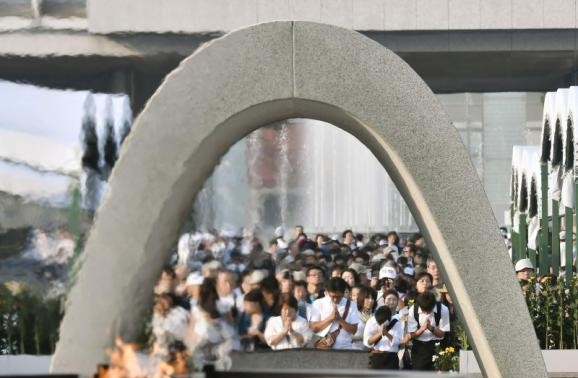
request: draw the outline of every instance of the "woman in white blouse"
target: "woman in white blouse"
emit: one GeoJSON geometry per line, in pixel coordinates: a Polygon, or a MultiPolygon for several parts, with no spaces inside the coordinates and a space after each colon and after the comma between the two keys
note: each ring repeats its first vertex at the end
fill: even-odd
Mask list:
{"type": "Polygon", "coordinates": [[[264,334],[266,340],[269,346],[274,350],[278,350],[296,348],[300,348],[307,344],[312,337],[312,333],[309,327],[307,320],[297,315],[298,303],[294,297],[288,294],[282,294],[280,300],[281,316],[272,317],[268,320],[264,334]]]}

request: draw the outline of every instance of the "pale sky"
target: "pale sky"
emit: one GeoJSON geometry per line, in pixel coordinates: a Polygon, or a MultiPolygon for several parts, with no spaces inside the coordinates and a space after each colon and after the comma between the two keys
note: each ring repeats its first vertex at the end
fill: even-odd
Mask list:
{"type": "MultiPolygon", "coordinates": [[[[38,87],[31,85],[0,81],[0,191],[21,195],[34,199],[52,201],[56,198],[62,199],[66,194],[69,178],[60,174],[79,176],[81,172],[80,163],[82,145],[81,140],[81,125],[85,99],[91,94],[86,91],[56,90],[38,87]],[[41,171],[60,172],[55,174],[49,174],[41,171]]],[[[101,142],[104,142],[104,125],[107,100],[111,101],[117,137],[125,119],[131,117],[129,98],[125,95],[92,94],[95,103],[97,130],[101,142]]]]}

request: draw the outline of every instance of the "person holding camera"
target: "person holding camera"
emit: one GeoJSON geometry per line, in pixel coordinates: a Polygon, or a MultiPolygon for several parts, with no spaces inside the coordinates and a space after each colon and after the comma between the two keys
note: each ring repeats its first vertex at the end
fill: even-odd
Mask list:
{"type": "Polygon", "coordinates": [[[399,346],[403,336],[403,329],[400,321],[396,318],[392,316],[392,312],[390,308],[386,306],[381,306],[376,310],[375,315],[370,318],[366,324],[363,337],[365,346],[371,349],[370,362],[370,368],[375,369],[399,369],[399,360],[398,356],[399,346]]]}

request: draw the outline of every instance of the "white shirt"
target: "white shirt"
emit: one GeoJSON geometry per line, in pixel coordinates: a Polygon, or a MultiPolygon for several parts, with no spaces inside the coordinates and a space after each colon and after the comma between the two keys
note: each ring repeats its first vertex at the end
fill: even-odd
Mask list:
{"type": "Polygon", "coordinates": [[[235,289],[235,290],[226,296],[220,297],[217,301],[217,308],[220,314],[223,315],[231,311],[234,306],[236,307],[239,312],[243,312],[243,295],[235,289]]]}
{"type": "Polygon", "coordinates": [[[351,349],[358,350],[364,350],[364,343],[363,341],[364,331],[366,324],[361,318],[357,329],[357,330],[354,336],[353,337],[357,340],[353,341],[352,340],[352,345],[351,349]]]}
{"type": "MultiPolygon", "coordinates": [[[[449,332],[450,330],[449,310],[445,305],[441,304],[441,315],[439,325],[436,325],[434,313],[437,313],[437,302],[432,312],[428,314],[424,313],[419,307],[418,311],[419,323],[421,327],[429,319],[431,326],[436,327],[445,332],[449,332]]],[[[409,310],[408,319],[408,333],[417,332],[418,324],[414,316],[414,307],[418,304],[414,304],[409,310]]],[[[433,333],[427,330],[415,339],[424,342],[435,340],[441,340],[441,338],[436,337],[433,333]]]]}
{"type": "MultiPolygon", "coordinates": [[[[401,322],[398,320],[394,326],[389,330],[389,334],[393,336],[391,341],[384,335],[376,344],[372,345],[369,344],[369,340],[374,334],[378,332],[380,326],[373,315],[366,323],[364,332],[363,341],[365,346],[384,352],[393,352],[397,353],[399,350],[399,345],[401,342],[403,335],[403,330],[401,322]]],[[[393,320],[394,318],[390,319],[393,320]]]]}
{"type": "MultiPolygon", "coordinates": [[[[329,316],[333,311],[334,304],[329,296],[327,296],[322,298],[315,300],[312,305],[311,321],[321,321],[329,316]]],[[[347,332],[342,328],[333,346],[333,349],[352,349],[352,334],[347,332]]],[[[351,302],[348,314],[345,320],[346,323],[358,325],[360,321],[359,313],[355,303],[351,302]]],[[[315,334],[322,337],[339,328],[338,321],[334,321],[324,329],[315,334]]],[[[337,307],[339,313],[343,316],[346,306],[347,300],[344,296],[337,307]]]]}
{"type": "Polygon", "coordinates": [[[303,318],[298,315],[292,323],[292,329],[303,337],[304,341],[302,345],[298,343],[295,337],[290,334],[283,338],[275,346],[271,345],[271,340],[281,333],[284,328],[283,321],[281,316],[270,317],[267,323],[264,335],[268,345],[274,350],[278,350],[304,347],[308,343],[312,336],[312,331],[310,330],[308,322],[303,318]]]}

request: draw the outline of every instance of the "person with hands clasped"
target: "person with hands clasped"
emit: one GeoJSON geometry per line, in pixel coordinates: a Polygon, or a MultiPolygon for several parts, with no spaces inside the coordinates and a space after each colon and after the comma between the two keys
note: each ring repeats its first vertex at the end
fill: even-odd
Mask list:
{"type": "Polygon", "coordinates": [[[418,295],[414,305],[409,309],[408,324],[409,337],[413,343],[411,351],[411,359],[414,370],[433,370],[434,368],[432,359],[435,352],[435,344],[443,339],[446,332],[450,332],[450,321],[448,308],[440,302],[436,302],[436,296],[430,291],[426,291],[418,295]]]}
{"type": "Polygon", "coordinates": [[[297,348],[303,347],[311,338],[312,334],[307,321],[303,318],[297,315],[298,303],[294,297],[288,294],[283,294],[280,299],[281,315],[269,319],[264,334],[267,344],[274,350],[297,348]]]}
{"type": "Polygon", "coordinates": [[[375,315],[370,318],[366,324],[363,337],[365,346],[371,349],[370,364],[370,368],[375,369],[399,369],[399,360],[398,355],[399,347],[403,334],[403,329],[400,321],[396,318],[392,317],[392,312],[390,308],[386,306],[381,306],[376,310],[375,315]]]}
{"type": "Polygon", "coordinates": [[[318,339],[314,344],[316,348],[323,349],[352,349],[352,335],[356,332],[360,319],[358,310],[356,305],[344,297],[347,286],[346,282],[340,277],[334,277],[329,280],[326,290],[326,296],[315,301],[312,306],[312,311],[310,323],[310,328],[316,335],[318,339]]]}

